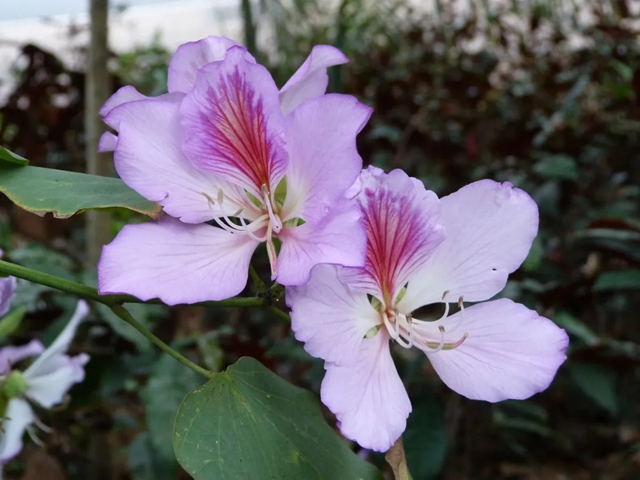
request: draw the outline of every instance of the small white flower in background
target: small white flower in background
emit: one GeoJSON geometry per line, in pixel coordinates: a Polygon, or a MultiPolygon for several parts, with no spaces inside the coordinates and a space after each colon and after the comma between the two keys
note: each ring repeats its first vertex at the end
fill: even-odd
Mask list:
{"type": "Polygon", "coordinates": [[[74,337],[79,324],[89,312],[88,306],[85,301],[80,300],[71,319],[55,341],[46,349],[39,340],[34,340],[23,346],[10,346],[0,349],[0,394],[6,405],[2,421],[2,428],[0,432],[0,467],[18,454],[23,446],[22,439],[26,429],[34,439],[31,427],[35,425],[42,429],[47,429],[37,418],[29,402],[44,408],[50,408],[62,402],[66,393],[74,384],[82,381],[85,375],[84,366],[89,361],[89,356],[83,353],[73,357],[69,357],[66,353],[74,337]],[[37,355],[39,355],[24,372],[12,370],[11,366],[19,361],[37,355]]]}

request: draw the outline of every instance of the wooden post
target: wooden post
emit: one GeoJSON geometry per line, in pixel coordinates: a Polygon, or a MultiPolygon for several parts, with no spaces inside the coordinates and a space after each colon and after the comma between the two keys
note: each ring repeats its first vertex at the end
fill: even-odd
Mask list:
{"type": "MultiPolygon", "coordinates": [[[[107,68],[108,56],[108,0],[90,0],[90,40],[85,85],[85,127],[86,149],[86,171],[90,174],[106,176],[110,176],[112,172],[112,165],[111,154],[99,154],[97,150],[100,136],[106,129],[98,112],[111,93],[110,76],[107,68]]],[[[111,240],[110,229],[110,215],[104,212],[90,211],[86,215],[86,268],[94,268],[99,258],[103,245],[111,240]]]]}

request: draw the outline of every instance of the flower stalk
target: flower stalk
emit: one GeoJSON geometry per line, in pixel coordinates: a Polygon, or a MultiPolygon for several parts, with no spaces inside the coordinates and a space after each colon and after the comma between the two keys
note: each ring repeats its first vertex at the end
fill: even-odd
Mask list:
{"type": "MultiPolygon", "coordinates": [[[[145,303],[162,304],[161,300],[155,299],[145,302],[131,295],[100,295],[95,288],[76,282],[8,262],[0,260],[0,274],[10,275],[16,277],[101,303],[107,306],[120,318],[128,323],[158,347],[181,363],[207,378],[212,378],[215,373],[202,368],[185,357],[161,340],[136,320],[132,316],[121,304],[126,303],[145,303]]],[[[269,304],[265,299],[258,297],[238,297],[219,301],[209,301],[195,304],[199,306],[233,307],[248,308],[265,308],[282,320],[290,321],[289,314],[269,304]]]]}

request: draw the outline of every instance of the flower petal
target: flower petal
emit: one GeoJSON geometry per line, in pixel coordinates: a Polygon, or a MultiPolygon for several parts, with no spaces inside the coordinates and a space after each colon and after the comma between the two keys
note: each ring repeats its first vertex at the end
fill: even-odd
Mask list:
{"type": "Polygon", "coordinates": [[[181,98],[180,94],[170,94],[159,98],[129,103],[116,108],[105,118],[106,122],[120,130],[114,156],[116,170],[125,183],[149,200],[159,202],[168,214],[188,223],[200,223],[210,220],[216,212],[209,198],[216,198],[219,188],[230,190],[226,183],[215,179],[212,175],[200,171],[193,167],[182,152],[183,136],[180,123],[179,108],[181,98]]]}
{"type": "Polygon", "coordinates": [[[448,302],[457,302],[462,295],[465,301],[482,301],[492,297],[504,288],[508,275],[519,267],[527,255],[538,228],[538,210],[534,201],[523,191],[506,182],[501,184],[490,180],[482,180],[471,184],[448,196],[441,199],[441,222],[446,231],[446,238],[409,282],[408,289],[402,301],[403,308],[410,311],[424,305],[442,301],[443,292],[448,291],[447,298],[448,302]]]}
{"type": "Polygon", "coordinates": [[[182,123],[185,133],[183,151],[196,168],[218,174],[223,178],[245,188],[258,198],[262,198],[261,186],[265,185],[273,192],[287,169],[287,157],[282,136],[283,128],[283,116],[280,108],[277,89],[268,71],[262,66],[248,62],[245,58],[246,49],[239,47],[231,47],[222,61],[211,63],[200,69],[194,89],[185,97],[181,107],[182,123]]]}
{"type": "Polygon", "coordinates": [[[99,152],[110,152],[115,150],[117,143],[118,137],[110,132],[104,132],[101,136],[99,140],[98,149],[99,152]]]}
{"type": "MultiPolygon", "coordinates": [[[[212,62],[222,60],[229,48],[238,45],[235,41],[223,36],[209,36],[201,40],[183,44],[177,49],[170,62],[168,70],[168,91],[187,93],[194,87],[198,70],[202,67],[212,62]]],[[[245,54],[250,57],[249,53],[245,54]]]]}
{"type": "Polygon", "coordinates": [[[334,264],[352,267],[362,267],[365,261],[366,245],[366,237],[364,228],[361,221],[361,213],[358,207],[354,202],[343,199],[318,223],[308,223],[295,227],[285,227],[277,237],[282,241],[282,246],[277,259],[277,275],[274,280],[283,285],[300,285],[307,282],[311,268],[318,264],[334,264]]]}
{"type": "MultiPolygon", "coordinates": [[[[501,299],[474,305],[464,310],[464,315],[460,312],[441,323],[445,327],[460,321],[460,328],[445,334],[445,342],[456,342],[465,332],[469,335],[460,346],[454,349],[430,353],[428,348],[423,348],[436,371],[446,385],[466,398],[496,402],[508,399],[525,399],[547,388],[566,357],[565,353],[569,340],[565,331],[557,326],[550,320],[540,316],[535,312],[508,299],[501,299]]],[[[418,334],[425,334],[417,324],[415,328],[418,334]]]]}
{"type": "Polygon", "coordinates": [[[363,171],[359,179],[361,190],[356,199],[360,204],[367,236],[367,257],[363,275],[359,270],[345,270],[343,277],[352,287],[375,295],[387,305],[391,305],[412,274],[421,267],[429,256],[444,239],[444,231],[438,222],[440,207],[438,199],[434,193],[425,189],[422,183],[409,177],[402,170],[395,170],[386,175],[374,167],[363,171]]]}
{"type": "Polygon", "coordinates": [[[337,271],[340,267],[329,265],[317,265],[312,269],[309,281],[304,285],[286,288],[286,303],[291,309],[292,328],[298,340],[305,343],[304,348],[313,356],[338,364],[351,361],[358,355],[366,333],[380,323],[379,314],[370,304],[366,295],[362,293],[353,293],[341,282],[337,271]]]}
{"type": "Polygon", "coordinates": [[[330,363],[325,363],[326,374],[321,387],[321,400],[337,417],[340,430],[344,436],[357,442],[360,446],[381,452],[388,450],[402,434],[406,427],[406,420],[411,410],[411,404],[404,386],[398,374],[390,353],[388,335],[385,331],[380,331],[374,337],[364,340],[360,348],[357,360],[347,365],[337,365],[330,363]]]}
{"type": "Polygon", "coordinates": [[[341,51],[334,47],[327,45],[318,45],[313,47],[311,53],[300,67],[282,88],[280,91],[280,100],[283,113],[286,115],[302,103],[307,100],[323,95],[326,91],[329,79],[327,72],[327,68],[333,66],[347,63],[348,59],[341,51]]]}
{"type": "Polygon", "coordinates": [[[8,311],[11,305],[14,295],[16,284],[16,278],[12,276],[7,277],[0,277],[0,316],[5,315],[8,311]]]}
{"type": "Polygon", "coordinates": [[[285,118],[285,133],[289,158],[289,167],[287,171],[287,193],[282,210],[283,220],[294,218],[301,218],[308,222],[319,221],[335,203],[339,200],[358,177],[362,168],[362,160],[356,149],[356,137],[370,117],[372,110],[353,97],[346,95],[325,95],[305,103],[285,118]]]}
{"type": "Polygon", "coordinates": [[[81,321],[88,315],[89,311],[87,303],[83,300],[79,300],[72,317],[62,331],[54,341],[27,369],[24,373],[25,379],[30,379],[50,372],[52,359],[66,353],[75,335],[77,329],[81,321]]]}
{"type": "Polygon", "coordinates": [[[39,340],[34,339],[27,344],[20,346],[7,346],[0,349],[0,374],[4,374],[8,372],[11,366],[24,359],[34,356],[39,355],[45,351],[45,348],[39,340]]]}
{"type": "Polygon", "coordinates": [[[19,398],[13,398],[8,403],[4,418],[2,422],[2,431],[0,431],[0,464],[5,463],[20,453],[23,447],[22,438],[27,427],[33,423],[35,418],[33,410],[27,402],[19,398]]]}
{"type": "Polygon", "coordinates": [[[27,383],[26,396],[40,405],[45,408],[50,408],[61,403],[66,394],[75,383],[83,382],[85,375],[84,365],[89,361],[89,356],[85,354],[81,354],[73,357],[66,355],[58,355],[50,359],[46,366],[46,372],[43,368],[35,375],[24,376],[27,383]]]}
{"type": "Polygon", "coordinates": [[[159,221],[125,226],[113,242],[104,247],[98,266],[99,290],[101,294],[128,293],[146,301],[156,297],[169,305],[226,299],[239,294],[246,286],[250,257],[259,243],[247,236],[236,235],[209,225],[187,225],[169,217],[159,221]]]}
{"type": "Polygon", "coordinates": [[[138,92],[135,87],[129,85],[120,88],[106,101],[99,111],[100,115],[104,117],[113,109],[125,103],[148,99],[148,97],[138,92]]]}

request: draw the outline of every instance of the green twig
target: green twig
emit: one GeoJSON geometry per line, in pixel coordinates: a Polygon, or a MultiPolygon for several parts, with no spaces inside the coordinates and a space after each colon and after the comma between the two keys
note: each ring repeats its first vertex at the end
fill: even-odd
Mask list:
{"type": "Polygon", "coordinates": [[[264,292],[266,288],[265,284],[259,276],[254,267],[250,263],[249,268],[249,273],[255,286],[256,286],[258,292],[260,293],[264,292]]]}
{"type": "Polygon", "coordinates": [[[134,319],[126,309],[120,305],[114,305],[110,308],[116,315],[140,332],[144,336],[166,353],[181,363],[207,378],[211,379],[217,374],[201,367],[182,355],[165,343],[134,319]]]}
{"type": "MultiPolygon", "coordinates": [[[[100,295],[95,288],[76,282],[68,280],[8,262],[0,260],[0,274],[10,275],[101,303],[109,307],[119,317],[132,326],[153,343],[165,352],[188,367],[208,378],[212,378],[215,374],[195,364],[162,341],[132,317],[130,313],[121,305],[125,303],[147,303],[162,304],[161,300],[155,299],[145,302],[133,296],[127,295],[100,295]]],[[[196,304],[202,306],[233,307],[265,308],[275,315],[286,321],[290,321],[289,315],[283,311],[267,303],[262,297],[240,297],[219,301],[209,301],[196,304]]]]}

